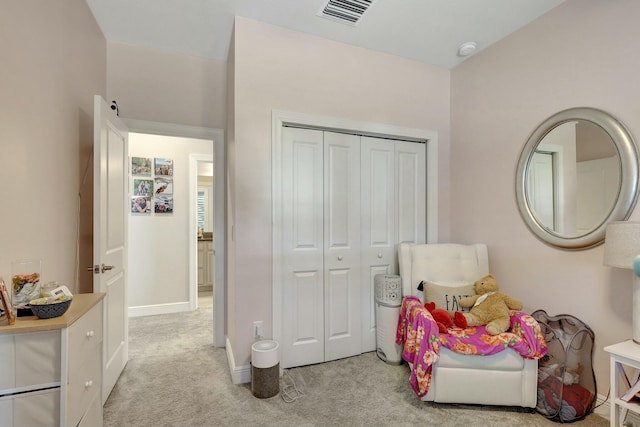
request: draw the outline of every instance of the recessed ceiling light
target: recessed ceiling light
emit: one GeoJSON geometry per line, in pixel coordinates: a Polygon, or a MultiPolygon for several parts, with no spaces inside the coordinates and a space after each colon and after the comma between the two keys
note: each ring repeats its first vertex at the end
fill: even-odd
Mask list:
{"type": "Polygon", "coordinates": [[[458,51],[458,55],[462,57],[468,56],[474,52],[477,46],[475,42],[465,42],[460,45],[458,51]]]}

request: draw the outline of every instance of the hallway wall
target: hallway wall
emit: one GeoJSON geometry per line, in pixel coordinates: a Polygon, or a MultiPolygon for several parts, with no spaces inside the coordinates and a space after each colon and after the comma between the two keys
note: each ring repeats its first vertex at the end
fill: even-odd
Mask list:
{"type": "Polygon", "coordinates": [[[128,214],[129,228],[129,315],[155,314],[189,310],[189,267],[190,263],[189,208],[189,155],[194,154],[213,156],[213,141],[133,133],[129,137],[129,156],[154,158],[159,157],[172,159],[174,163],[173,188],[174,210],[173,214],[128,214]]]}

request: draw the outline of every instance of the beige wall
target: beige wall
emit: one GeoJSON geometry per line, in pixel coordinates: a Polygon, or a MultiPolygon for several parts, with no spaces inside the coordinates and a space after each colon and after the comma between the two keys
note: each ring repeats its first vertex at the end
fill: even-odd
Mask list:
{"type": "MultiPolygon", "coordinates": [[[[0,274],[9,282],[11,273],[10,261],[22,258],[37,258],[43,261],[42,281],[56,280],[76,293],[79,289],[75,282],[76,260],[76,233],[78,221],[78,192],[82,192],[83,208],[81,262],[91,264],[91,254],[86,258],[86,243],[91,241],[91,211],[92,193],[90,184],[80,188],[80,182],[86,167],[91,161],[93,137],[93,94],[106,94],[106,42],[84,0],[70,0],[62,2],[25,0],[0,2],[0,51],[3,55],[0,70],[0,160],[0,198],[2,205],[0,216],[0,274]]],[[[91,288],[91,283],[84,282],[83,289],[91,288]]],[[[91,281],[91,275],[82,277],[91,281]]]]}
{"type": "Polygon", "coordinates": [[[119,43],[109,42],[107,46],[107,89],[108,101],[117,100],[121,117],[125,118],[219,129],[224,129],[226,125],[226,63],[197,57],[119,43]]]}
{"type": "MultiPolygon", "coordinates": [[[[596,336],[595,366],[599,393],[606,394],[609,384],[608,357],[602,347],[631,338],[631,272],[603,266],[603,246],[581,251],[566,251],[553,248],[537,240],[520,218],[515,201],[515,175],[518,158],[528,136],[541,121],[564,108],[583,106],[596,107],[609,112],[625,123],[636,138],[640,136],[639,84],[640,62],[637,52],[640,29],[636,22],[640,12],[640,2],[629,0],[568,0],[548,14],[462,64],[452,71],[451,84],[452,126],[451,175],[451,232],[453,240],[465,242],[484,242],[488,244],[491,270],[499,279],[503,290],[522,299],[526,310],[544,309],[550,314],[571,313],[589,324],[596,336]]],[[[631,219],[638,219],[640,214],[637,208],[631,219]]]]}
{"type": "Polygon", "coordinates": [[[230,321],[235,327],[235,333],[229,332],[236,365],[248,365],[252,341],[252,320],[264,320],[264,336],[270,337],[272,333],[272,269],[271,130],[272,109],[436,131],[439,139],[442,190],[440,202],[441,234],[447,235],[448,216],[449,71],[400,58],[331,41],[238,17],[235,23],[234,118],[228,132],[234,135],[230,168],[235,228],[235,259],[230,254],[230,270],[235,270],[235,293],[229,292],[230,321]]]}

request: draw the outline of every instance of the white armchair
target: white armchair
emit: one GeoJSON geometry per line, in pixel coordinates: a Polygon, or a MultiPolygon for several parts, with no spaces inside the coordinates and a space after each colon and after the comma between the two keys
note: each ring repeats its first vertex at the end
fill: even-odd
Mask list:
{"type": "MultiPolygon", "coordinates": [[[[433,402],[535,407],[537,399],[537,360],[526,359],[510,348],[491,356],[479,356],[459,354],[441,346],[439,359],[432,367],[433,376],[429,390],[422,400],[433,402]]],[[[422,293],[417,289],[420,282],[424,280],[455,286],[463,282],[472,283],[489,273],[487,249],[485,244],[464,245],[460,244],[400,244],[398,250],[400,275],[402,280],[403,296],[415,295],[422,298],[422,293]]]]}

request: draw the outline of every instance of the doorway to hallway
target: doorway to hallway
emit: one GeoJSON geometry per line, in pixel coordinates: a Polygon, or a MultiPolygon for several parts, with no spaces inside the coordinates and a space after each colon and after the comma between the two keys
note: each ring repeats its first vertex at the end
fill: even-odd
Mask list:
{"type": "Polygon", "coordinates": [[[171,161],[173,165],[172,177],[164,177],[172,182],[172,209],[170,214],[153,210],[147,215],[130,215],[129,220],[129,240],[134,244],[129,253],[130,276],[129,317],[180,312],[194,310],[201,304],[207,304],[213,307],[213,342],[215,346],[225,347],[225,308],[224,251],[224,199],[223,195],[224,165],[224,135],[222,130],[197,128],[150,122],[125,120],[131,131],[130,157],[157,158],[171,161]],[[211,237],[211,249],[205,258],[212,272],[209,302],[206,294],[199,295],[198,286],[198,219],[198,163],[210,163],[212,171],[209,181],[210,208],[203,212],[211,237]]]}

